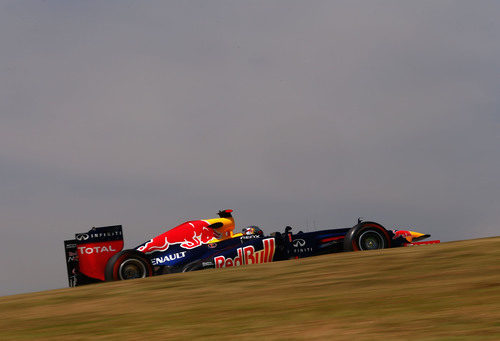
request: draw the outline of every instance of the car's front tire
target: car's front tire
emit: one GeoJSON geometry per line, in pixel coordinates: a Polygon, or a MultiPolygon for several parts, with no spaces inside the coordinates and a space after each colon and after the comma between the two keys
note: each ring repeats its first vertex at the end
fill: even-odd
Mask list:
{"type": "Polygon", "coordinates": [[[346,235],[344,241],[344,251],[360,251],[382,249],[390,247],[390,237],[386,229],[380,224],[372,222],[362,222],[349,230],[346,235]]]}

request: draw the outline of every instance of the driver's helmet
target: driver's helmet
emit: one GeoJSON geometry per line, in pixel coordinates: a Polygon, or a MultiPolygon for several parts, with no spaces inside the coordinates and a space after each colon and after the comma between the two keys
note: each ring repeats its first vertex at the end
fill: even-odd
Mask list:
{"type": "Polygon", "coordinates": [[[245,236],[257,236],[262,237],[264,234],[262,230],[257,226],[249,226],[242,229],[242,235],[245,236]]]}

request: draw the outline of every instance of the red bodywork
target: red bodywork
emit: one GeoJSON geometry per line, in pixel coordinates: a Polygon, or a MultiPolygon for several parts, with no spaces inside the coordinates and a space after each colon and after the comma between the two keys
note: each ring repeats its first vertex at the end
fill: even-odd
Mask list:
{"type": "Polygon", "coordinates": [[[141,246],[136,250],[146,253],[157,251],[166,251],[170,245],[179,244],[182,248],[191,249],[207,243],[209,241],[214,238],[214,231],[212,228],[208,228],[209,223],[204,220],[197,220],[184,223],[154,238],[147,242],[142,246],[141,246]]]}
{"type": "Polygon", "coordinates": [[[124,244],[123,240],[115,240],[117,241],[93,242],[94,243],[78,244],[77,251],[79,263],[79,272],[89,277],[99,279],[103,281],[105,280],[104,272],[107,261],[115,254],[119,252],[123,249],[124,244]]]}

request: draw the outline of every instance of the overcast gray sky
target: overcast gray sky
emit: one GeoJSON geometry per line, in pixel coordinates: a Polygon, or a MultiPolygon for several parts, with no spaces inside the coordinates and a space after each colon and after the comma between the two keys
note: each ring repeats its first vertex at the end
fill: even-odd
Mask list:
{"type": "Polygon", "coordinates": [[[24,1],[0,1],[0,295],[63,287],[67,285],[62,241],[93,226],[124,224],[126,244],[130,248],[185,220],[213,217],[220,208],[233,208],[239,227],[258,223],[268,234],[288,224],[305,229],[353,226],[358,216],[378,221],[388,228],[409,227],[445,241],[499,235],[500,207],[500,2],[496,1],[24,1]]]}

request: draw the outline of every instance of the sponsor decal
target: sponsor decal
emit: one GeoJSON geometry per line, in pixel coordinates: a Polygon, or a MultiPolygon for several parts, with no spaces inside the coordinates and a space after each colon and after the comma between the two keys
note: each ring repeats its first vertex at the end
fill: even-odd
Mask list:
{"type": "Polygon", "coordinates": [[[293,251],[295,253],[301,253],[308,252],[312,252],[313,249],[310,247],[306,248],[294,248],[293,251]]]}
{"type": "Polygon", "coordinates": [[[89,239],[89,235],[86,233],[82,233],[84,234],[76,234],[76,240],[80,241],[84,241],[89,239]]]}
{"type": "Polygon", "coordinates": [[[214,230],[206,227],[210,224],[203,220],[193,221],[182,224],[152,239],[136,250],[146,253],[150,253],[156,251],[166,251],[170,245],[179,244],[182,248],[191,249],[207,243],[214,238],[214,230]]]}
{"type": "MultiPolygon", "coordinates": [[[[97,233],[89,233],[91,239],[92,238],[100,238],[107,237],[122,236],[122,231],[120,230],[118,231],[101,232],[97,233]]],[[[88,240],[88,237],[87,238],[88,240]]]]}
{"type": "Polygon", "coordinates": [[[262,236],[260,235],[245,235],[241,236],[242,241],[243,240],[250,239],[255,239],[262,238],[262,236]]]}
{"type": "Polygon", "coordinates": [[[217,247],[217,243],[210,243],[206,245],[210,248],[216,248],[217,247]]]}
{"type": "Polygon", "coordinates": [[[123,237],[121,225],[114,225],[116,226],[94,227],[89,231],[84,233],[79,233],[75,234],[76,244],[80,244],[100,242],[109,241],[122,240],[123,237]]]}
{"type": "Polygon", "coordinates": [[[78,263],[77,246],[74,240],[64,240],[65,250],[65,254],[67,262],[67,267],[68,283],[71,288],[77,285],[76,279],[76,268],[78,263]]]}
{"type": "Polygon", "coordinates": [[[69,287],[76,287],[77,285],[77,276],[75,275],[71,275],[73,276],[68,277],[69,285],[69,287]]]}
{"type": "Polygon", "coordinates": [[[78,259],[77,253],[75,252],[69,251],[67,257],[67,262],[69,263],[75,261],[79,260],[78,259]]]}
{"type": "Polygon", "coordinates": [[[392,230],[392,231],[394,234],[393,239],[396,239],[400,237],[411,237],[411,233],[409,231],[401,230],[392,230]]]}
{"type": "Polygon", "coordinates": [[[83,255],[84,254],[90,255],[91,254],[95,254],[111,252],[115,252],[118,250],[113,249],[113,245],[105,245],[103,246],[86,247],[84,246],[77,247],[79,253],[83,255]]]}
{"type": "Polygon", "coordinates": [[[312,247],[303,247],[306,245],[306,241],[302,239],[296,239],[294,240],[293,240],[292,244],[294,248],[293,247],[293,252],[295,253],[312,252],[312,247]]]}
{"type": "Polygon", "coordinates": [[[105,280],[104,271],[106,263],[113,255],[122,250],[123,246],[123,240],[116,240],[116,241],[89,243],[82,244],[77,246],[76,250],[78,254],[78,271],[84,275],[96,279],[105,280]]]}
{"type": "Polygon", "coordinates": [[[153,265],[157,265],[165,263],[165,262],[172,261],[176,259],[180,259],[185,257],[186,251],[181,251],[183,252],[175,253],[170,255],[166,255],[161,257],[157,257],[152,259],[152,263],[153,265]]]}
{"type": "Polygon", "coordinates": [[[306,243],[306,241],[302,239],[295,239],[293,242],[293,246],[296,247],[304,247],[306,243]]]}
{"type": "Polygon", "coordinates": [[[407,242],[412,242],[413,237],[410,231],[402,230],[393,230],[391,231],[395,234],[394,235],[392,239],[405,238],[407,242]]]}
{"type": "Polygon", "coordinates": [[[228,258],[221,256],[214,257],[215,267],[219,268],[237,266],[249,264],[253,264],[262,263],[272,262],[274,256],[275,250],[275,239],[273,238],[263,239],[263,249],[256,252],[254,246],[251,245],[243,247],[237,249],[237,256],[233,258],[228,258]]]}

